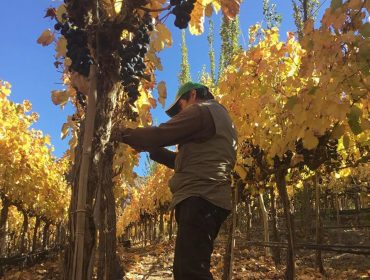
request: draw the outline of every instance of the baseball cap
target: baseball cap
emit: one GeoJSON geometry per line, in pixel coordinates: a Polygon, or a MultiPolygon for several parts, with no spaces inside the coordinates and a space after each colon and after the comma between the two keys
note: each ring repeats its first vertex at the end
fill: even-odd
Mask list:
{"type": "Polygon", "coordinates": [[[181,86],[177,92],[175,99],[175,100],[169,107],[166,111],[167,115],[168,115],[171,117],[175,116],[179,111],[179,109],[177,105],[177,103],[182,96],[191,90],[195,89],[204,88],[205,86],[199,83],[189,82],[187,82],[181,86]]]}

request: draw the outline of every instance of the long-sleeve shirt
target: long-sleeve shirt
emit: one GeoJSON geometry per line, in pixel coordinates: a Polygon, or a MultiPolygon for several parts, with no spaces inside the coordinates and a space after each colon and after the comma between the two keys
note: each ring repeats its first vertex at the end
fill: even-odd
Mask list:
{"type": "Polygon", "coordinates": [[[175,116],[167,122],[161,124],[157,127],[153,127],[130,129],[126,129],[122,141],[130,145],[139,147],[150,152],[150,158],[173,169],[175,164],[176,153],[162,147],[177,145],[175,144],[181,145],[188,142],[203,142],[211,138],[215,133],[215,125],[211,114],[208,108],[197,104],[193,104],[175,116]]]}

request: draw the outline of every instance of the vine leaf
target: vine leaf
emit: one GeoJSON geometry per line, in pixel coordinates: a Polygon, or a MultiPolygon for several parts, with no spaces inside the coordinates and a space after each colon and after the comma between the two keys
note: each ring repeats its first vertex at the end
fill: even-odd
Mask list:
{"type": "Polygon", "coordinates": [[[49,29],[48,29],[44,31],[43,32],[37,40],[37,43],[42,45],[43,46],[47,46],[51,44],[54,40],[54,33],[49,29]]]}
{"type": "Polygon", "coordinates": [[[162,81],[158,84],[157,88],[158,92],[158,100],[164,109],[165,105],[165,101],[167,97],[167,92],[166,85],[164,81],[162,81]]]}

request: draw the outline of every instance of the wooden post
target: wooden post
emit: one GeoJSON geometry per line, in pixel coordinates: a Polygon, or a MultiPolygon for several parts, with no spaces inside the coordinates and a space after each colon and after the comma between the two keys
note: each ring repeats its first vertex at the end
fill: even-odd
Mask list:
{"type": "Polygon", "coordinates": [[[235,245],[235,236],[236,220],[237,214],[238,192],[238,187],[234,183],[233,176],[232,178],[232,190],[233,188],[232,202],[233,206],[232,211],[232,217],[231,223],[229,228],[229,232],[227,245],[226,252],[224,259],[224,269],[223,273],[222,280],[232,280],[233,270],[234,251],[235,245]]]}
{"type": "Polygon", "coordinates": [[[83,150],[81,166],[79,175],[78,194],[78,198],[76,214],[76,236],[74,252],[73,270],[72,279],[75,280],[83,280],[83,267],[87,260],[84,260],[84,242],[86,214],[86,200],[87,192],[88,174],[90,162],[92,142],[93,137],[95,120],[97,95],[96,78],[96,65],[90,65],[90,88],[88,96],[88,101],[85,126],[86,124],[83,142],[83,150]]]}
{"type": "MultiPolygon", "coordinates": [[[[269,241],[269,228],[268,219],[268,215],[264,202],[263,194],[261,192],[258,196],[259,206],[260,206],[261,214],[263,220],[264,236],[264,242],[268,243],[269,241]]],[[[270,256],[271,255],[269,247],[265,247],[265,254],[266,256],[270,256]]]]}

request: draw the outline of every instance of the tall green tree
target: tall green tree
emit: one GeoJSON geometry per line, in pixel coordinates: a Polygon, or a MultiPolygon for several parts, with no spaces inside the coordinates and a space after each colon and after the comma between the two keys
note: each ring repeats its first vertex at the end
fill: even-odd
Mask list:
{"type": "Polygon", "coordinates": [[[188,57],[188,49],[186,43],[186,39],[185,30],[182,30],[181,52],[181,61],[180,72],[178,76],[179,80],[179,84],[181,85],[189,81],[191,81],[190,68],[188,57]]]}
{"type": "Polygon", "coordinates": [[[274,27],[279,27],[281,23],[282,19],[282,16],[276,12],[276,4],[272,3],[271,5],[270,0],[263,0],[263,13],[266,24],[268,29],[272,29],[274,27]]]}
{"type": "Polygon", "coordinates": [[[235,19],[231,20],[224,17],[222,21],[220,33],[222,43],[221,44],[221,50],[219,64],[219,69],[218,78],[223,70],[225,68],[229,65],[231,60],[233,56],[240,48],[239,42],[240,30],[240,21],[238,15],[235,19]]]}
{"type": "Polygon", "coordinates": [[[304,24],[308,19],[312,19],[315,20],[317,16],[318,8],[320,4],[320,0],[292,0],[293,8],[293,15],[297,29],[297,31],[299,38],[303,38],[303,32],[304,24]]]}
{"type": "Polygon", "coordinates": [[[210,71],[211,80],[213,85],[215,84],[215,74],[216,76],[215,69],[215,59],[214,40],[214,24],[212,19],[210,17],[209,22],[209,33],[207,37],[208,42],[209,46],[209,50],[210,68],[211,73],[210,71]]]}

